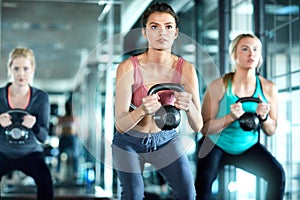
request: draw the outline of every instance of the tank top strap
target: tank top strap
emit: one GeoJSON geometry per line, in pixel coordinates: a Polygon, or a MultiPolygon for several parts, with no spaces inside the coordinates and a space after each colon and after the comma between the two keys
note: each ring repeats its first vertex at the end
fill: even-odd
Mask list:
{"type": "Polygon", "coordinates": [[[254,97],[258,98],[256,97],[260,96],[261,100],[265,102],[267,102],[267,98],[265,96],[263,92],[262,84],[259,78],[259,76],[256,76],[256,87],[255,91],[253,95],[253,97],[254,97]]]}
{"type": "Polygon", "coordinates": [[[182,75],[183,65],[184,59],[181,57],[179,57],[178,60],[178,62],[176,66],[175,70],[173,74],[172,81],[172,83],[177,83],[179,84],[181,80],[182,75]]]}
{"type": "Polygon", "coordinates": [[[256,90],[261,90],[262,91],[261,81],[260,80],[258,76],[256,76],[256,90]]]}
{"type": "Polygon", "coordinates": [[[228,81],[227,90],[226,88],[226,93],[229,95],[235,96],[232,91],[232,79],[229,79],[228,81]]]}
{"type": "Polygon", "coordinates": [[[139,69],[139,62],[137,58],[137,56],[131,56],[130,58],[133,64],[134,72],[134,82],[133,89],[135,89],[140,86],[143,85],[143,82],[140,70],[139,69]]]}

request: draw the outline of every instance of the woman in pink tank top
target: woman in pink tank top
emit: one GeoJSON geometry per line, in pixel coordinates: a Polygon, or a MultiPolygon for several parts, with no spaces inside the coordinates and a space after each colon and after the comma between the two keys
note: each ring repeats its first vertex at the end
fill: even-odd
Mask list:
{"type": "Polygon", "coordinates": [[[180,139],[176,130],[162,130],[156,126],[152,116],[164,103],[169,103],[186,113],[189,125],[196,133],[201,130],[203,123],[201,113],[200,100],[198,86],[198,78],[194,67],[191,63],[176,55],[172,54],[171,50],[174,40],[178,37],[179,31],[177,26],[178,18],[176,14],[168,4],[162,3],[154,3],[148,7],[142,17],[142,35],[148,42],[148,46],[147,51],[123,61],[118,67],[116,77],[115,119],[116,131],[114,136],[112,148],[113,152],[114,166],[117,171],[120,181],[122,190],[121,195],[121,199],[140,200],[144,199],[144,186],[142,174],[145,162],[152,164],[172,188],[174,199],[183,199],[188,200],[195,199],[194,179],[190,169],[189,163],[181,144],[180,139]],[[149,88],[155,84],[166,83],[179,83],[184,86],[184,92],[163,91],[159,94],[147,95],[149,88]],[[131,109],[132,103],[136,109],[131,109]]]}

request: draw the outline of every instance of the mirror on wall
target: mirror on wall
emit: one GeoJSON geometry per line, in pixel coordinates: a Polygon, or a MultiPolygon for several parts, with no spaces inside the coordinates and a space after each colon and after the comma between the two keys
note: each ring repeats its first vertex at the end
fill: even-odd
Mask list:
{"type": "MultiPolygon", "coordinates": [[[[58,126],[59,120],[66,114],[65,103],[70,100],[73,91],[76,75],[82,62],[92,49],[96,46],[99,41],[99,24],[98,17],[105,6],[99,5],[97,1],[54,1],[0,0],[1,10],[0,18],[1,24],[0,33],[1,37],[0,44],[1,46],[0,83],[3,87],[9,79],[7,73],[7,61],[9,53],[14,47],[26,47],[30,48],[34,51],[36,60],[36,68],[34,80],[32,85],[45,91],[49,94],[49,98],[51,105],[51,115],[49,129],[49,139],[44,146],[47,162],[51,171],[53,178],[55,184],[85,184],[85,170],[94,166],[94,160],[88,158],[89,154],[84,145],[81,145],[80,137],[77,141],[72,138],[62,141],[61,135],[71,131],[71,121],[64,122],[69,128],[58,126]],[[59,145],[71,146],[76,144],[75,149],[70,148],[66,148],[59,154],[59,145]],[[76,156],[77,160],[72,159],[76,156]]],[[[7,183],[12,184],[31,185],[33,181],[28,181],[26,176],[18,172],[13,172],[7,179],[3,179],[1,183],[3,186],[7,183]]]]}

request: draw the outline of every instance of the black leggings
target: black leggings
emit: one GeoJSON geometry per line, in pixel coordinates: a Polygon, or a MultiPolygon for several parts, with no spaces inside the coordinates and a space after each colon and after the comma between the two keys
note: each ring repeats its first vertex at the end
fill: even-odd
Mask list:
{"type": "Polygon", "coordinates": [[[209,200],[211,197],[211,189],[213,181],[215,180],[217,176],[219,171],[227,164],[233,165],[250,173],[262,178],[268,182],[268,185],[266,197],[267,200],[279,200],[283,199],[284,192],[285,186],[285,173],[281,165],[271,154],[264,146],[258,143],[252,147],[244,153],[240,155],[232,155],[228,154],[218,147],[211,142],[207,137],[203,137],[199,142],[200,150],[200,157],[198,161],[197,172],[195,184],[197,195],[197,200],[209,200]],[[208,152],[206,156],[204,152],[208,152]],[[201,155],[203,153],[203,158],[201,155]]]}
{"type": "Polygon", "coordinates": [[[0,153],[0,180],[1,180],[3,176],[13,170],[19,170],[23,172],[25,174],[33,178],[37,186],[37,199],[40,200],[53,200],[53,187],[51,175],[48,167],[46,163],[45,164],[44,156],[42,152],[36,152],[21,158],[15,159],[10,158],[0,153]]]}

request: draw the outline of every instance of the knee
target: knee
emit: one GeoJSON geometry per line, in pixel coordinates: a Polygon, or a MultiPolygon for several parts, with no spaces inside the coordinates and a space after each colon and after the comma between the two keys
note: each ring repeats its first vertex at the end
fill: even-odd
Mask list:
{"type": "Polygon", "coordinates": [[[270,187],[275,188],[282,190],[284,189],[286,180],[286,177],[284,169],[280,166],[275,169],[277,170],[272,170],[271,173],[268,173],[268,177],[266,179],[267,182],[273,186],[270,187]]]}
{"type": "Polygon", "coordinates": [[[278,173],[278,182],[280,182],[282,187],[284,187],[286,179],[286,177],[285,172],[283,168],[280,168],[279,172],[278,173]]]}
{"type": "Polygon", "coordinates": [[[216,177],[215,173],[214,173],[210,171],[205,170],[201,171],[201,173],[197,173],[196,179],[195,180],[195,184],[196,188],[202,187],[200,188],[202,188],[208,185],[211,185],[216,178],[216,177]]]}
{"type": "Polygon", "coordinates": [[[272,173],[270,179],[271,177],[271,180],[275,181],[277,183],[281,183],[279,184],[283,185],[285,184],[285,180],[286,178],[284,169],[280,166],[280,167],[277,168],[276,173],[272,173]]]}
{"type": "Polygon", "coordinates": [[[43,174],[45,175],[42,175],[38,177],[33,177],[35,182],[37,186],[37,187],[42,188],[52,187],[53,184],[51,175],[43,174]]]}
{"type": "Polygon", "coordinates": [[[178,199],[191,200],[195,200],[196,196],[196,193],[194,189],[189,189],[191,190],[182,191],[176,195],[175,195],[174,199],[178,199]]]}
{"type": "Polygon", "coordinates": [[[53,184],[52,179],[45,179],[36,181],[35,182],[38,188],[48,188],[53,187],[53,184]]]}
{"type": "Polygon", "coordinates": [[[172,189],[177,191],[173,191],[174,197],[174,199],[179,199],[190,200],[194,200],[196,196],[196,193],[195,188],[193,184],[181,184],[183,185],[179,188],[181,189],[172,189]]]}
{"type": "Polygon", "coordinates": [[[120,186],[122,191],[121,194],[121,199],[124,200],[134,200],[138,199],[140,200],[144,198],[144,184],[143,177],[141,173],[131,173],[118,170],[116,170],[117,172],[118,177],[120,181],[120,186]]]}
{"type": "Polygon", "coordinates": [[[144,189],[143,187],[139,185],[135,185],[135,186],[128,184],[130,185],[123,186],[125,185],[121,185],[122,188],[121,197],[122,200],[140,200],[144,198],[144,189]]]}

